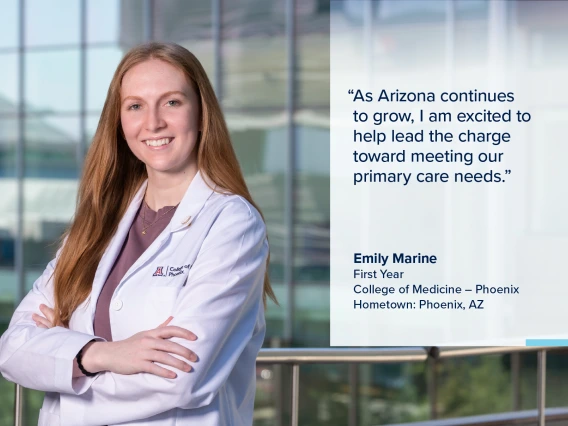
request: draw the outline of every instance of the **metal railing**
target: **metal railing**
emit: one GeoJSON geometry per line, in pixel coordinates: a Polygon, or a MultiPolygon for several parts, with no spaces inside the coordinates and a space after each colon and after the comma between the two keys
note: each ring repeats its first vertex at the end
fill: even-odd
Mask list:
{"type": "MultiPolygon", "coordinates": [[[[291,405],[291,426],[298,426],[299,418],[300,386],[299,387],[300,366],[304,364],[341,363],[357,364],[366,363],[395,363],[427,361],[430,370],[428,390],[433,420],[426,422],[417,422],[416,425],[492,425],[532,423],[536,420],[539,426],[544,426],[546,419],[557,421],[568,419],[568,409],[561,408],[545,410],[546,384],[546,351],[563,348],[553,347],[493,347],[439,348],[435,347],[427,348],[386,348],[372,349],[350,348],[339,349],[315,348],[276,348],[262,349],[257,358],[257,364],[280,365],[278,364],[292,365],[291,405]],[[435,371],[437,363],[444,359],[472,356],[498,354],[511,354],[534,351],[538,353],[537,368],[537,409],[532,411],[503,413],[473,417],[436,420],[437,414],[436,376],[435,371]]],[[[16,384],[14,419],[15,426],[22,426],[22,387],[16,384]]]]}

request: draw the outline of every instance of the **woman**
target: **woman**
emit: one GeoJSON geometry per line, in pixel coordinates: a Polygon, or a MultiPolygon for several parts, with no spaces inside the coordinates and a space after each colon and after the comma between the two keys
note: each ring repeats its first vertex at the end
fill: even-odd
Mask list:
{"type": "Polygon", "coordinates": [[[108,425],[119,424],[163,426],[251,425],[255,391],[255,360],[265,335],[264,305],[267,296],[274,298],[267,276],[268,246],[264,222],[249,193],[232,148],[224,119],[208,78],[198,60],[183,47],[172,44],[150,43],[132,49],[121,61],[112,80],[96,133],[86,158],[75,217],[56,256],[15,311],[8,329],[0,339],[0,370],[4,377],[25,387],[47,391],[39,420],[39,425],[108,425]]]}

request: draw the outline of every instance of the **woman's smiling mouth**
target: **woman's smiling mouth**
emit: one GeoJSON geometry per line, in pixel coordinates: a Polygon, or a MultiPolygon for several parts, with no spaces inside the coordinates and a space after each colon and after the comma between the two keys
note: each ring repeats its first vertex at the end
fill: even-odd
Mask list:
{"type": "Polygon", "coordinates": [[[155,139],[149,139],[142,141],[145,142],[147,146],[152,147],[159,147],[164,145],[168,145],[175,138],[171,137],[165,137],[167,138],[155,139]]]}

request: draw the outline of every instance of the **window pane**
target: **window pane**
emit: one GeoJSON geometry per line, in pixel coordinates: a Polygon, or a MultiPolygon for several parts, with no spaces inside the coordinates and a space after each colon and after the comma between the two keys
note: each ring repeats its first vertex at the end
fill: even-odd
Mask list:
{"type": "Polygon", "coordinates": [[[23,423],[24,424],[34,425],[38,423],[39,411],[42,405],[44,396],[44,392],[42,392],[30,389],[24,388],[23,395],[24,404],[23,423]]]}
{"type": "MultiPolygon", "coordinates": [[[[510,355],[491,355],[489,356],[468,357],[449,359],[444,359],[439,366],[438,382],[439,418],[447,418],[487,414],[503,412],[511,410],[512,398],[511,374],[509,361],[510,355]]],[[[530,401],[530,408],[535,408],[536,395],[534,401],[530,401]]]]}
{"type": "Polygon", "coordinates": [[[16,146],[18,138],[18,123],[16,119],[0,119],[0,179],[5,178],[15,178],[16,174],[15,172],[16,162],[16,146]]]}
{"type": "Polygon", "coordinates": [[[296,133],[296,154],[297,160],[295,178],[296,199],[295,226],[295,251],[294,274],[295,282],[323,283],[327,286],[329,282],[329,195],[329,128],[312,126],[298,125],[296,133]]]}
{"type": "MultiPolygon", "coordinates": [[[[17,204],[16,196],[17,186],[15,178],[15,150],[17,139],[17,121],[13,119],[0,119],[0,192],[2,196],[0,200],[0,335],[6,330],[13,311],[16,292],[16,280],[14,256],[17,216],[17,204]]],[[[0,376],[0,424],[13,424],[14,391],[15,385],[0,376]]]]}
{"type": "Polygon", "coordinates": [[[32,46],[66,44],[79,44],[80,8],[80,0],[26,0],[25,5],[25,18],[26,32],[25,37],[26,45],[32,46]]]}
{"type": "Polygon", "coordinates": [[[79,82],[80,75],[79,70],[79,50],[69,50],[49,52],[26,53],[25,88],[25,95],[26,111],[30,113],[77,112],[79,108],[80,87],[79,82]]]}
{"type": "Polygon", "coordinates": [[[102,110],[107,94],[109,86],[115,71],[124,53],[117,47],[110,47],[108,48],[91,48],[87,50],[87,110],[96,112],[102,110]]]}
{"type": "MultiPolygon", "coordinates": [[[[15,384],[6,380],[2,377],[0,377],[0,424],[9,425],[14,424],[14,408],[15,384]]],[[[7,327],[12,311],[12,306],[9,305],[10,310],[8,315],[3,321],[1,330],[4,331],[7,327]]]]}
{"type": "Polygon", "coordinates": [[[284,241],[286,234],[284,222],[284,201],[283,197],[285,173],[285,132],[283,127],[283,115],[269,116],[263,116],[231,113],[226,115],[227,121],[231,131],[231,136],[234,147],[253,198],[263,213],[266,221],[271,254],[270,273],[272,285],[282,306],[278,307],[270,303],[266,315],[268,325],[267,330],[266,345],[270,345],[270,338],[282,335],[284,316],[286,310],[285,290],[282,285],[284,266],[284,241]]]}
{"type": "Polygon", "coordinates": [[[2,196],[0,200],[0,302],[0,317],[9,317],[13,306],[16,286],[15,273],[15,241],[17,222],[17,186],[15,177],[17,133],[17,119],[0,119],[0,192],[2,196]]]}
{"type": "Polygon", "coordinates": [[[330,66],[330,7],[329,2],[312,2],[296,2],[296,19],[297,23],[296,36],[297,55],[296,88],[296,99],[299,107],[320,107],[329,108],[330,66]]]}
{"type": "Polygon", "coordinates": [[[13,48],[17,47],[18,41],[18,31],[19,27],[18,10],[18,0],[3,0],[1,5],[2,11],[0,15],[0,48],[13,48]]]}
{"type": "Polygon", "coordinates": [[[76,147],[79,136],[79,118],[56,117],[47,119],[37,118],[26,119],[25,129],[26,147],[25,159],[26,177],[24,185],[24,263],[26,270],[26,280],[30,285],[40,275],[49,261],[53,258],[56,248],[55,244],[74,213],[75,208],[77,184],[76,147]]]}
{"type": "Polygon", "coordinates": [[[123,47],[133,46],[143,42],[146,40],[146,35],[145,4],[148,2],[137,0],[120,0],[119,19],[119,44],[123,47]]]}
{"type": "Polygon", "coordinates": [[[100,114],[91,114],[87,116],[86,123],[86,141],[87,145],[91,145],[92,139],[96,131],[99,121],[100,118],[100,114]]]}
{"type": "Polygon", "coordinates": [[[87,43],[106,42],[118,43],[119,35],[120,0],[88,0],[87,5],[87,43]]]}
{"type": "Polygon", "coordinates": [[[423,362],[395,363],[362,364],[358,366],[359,392],[358,421],[361,426],[372,426],[377,425],[406,423],[430,420],[430,409],[427,388],[427,363],[423,362]]]}
{"type": "Polygon", "coordinates": [[[255,108],[260,111],[266,107],[283,108],[286,102],[287,72],[285,28],[285,15],[282,2],[274,0],[253,1],[243,0],[235,0],[230,2],[223,2],[222,21],[223,105],[227,108],[239,108],[246,107],[255,108]]]}
{"type": "Polygon", "coordinates": [[[214,61],[211,22],[211,1],[195,0],[160,0],[154,2],[154,38],[158,40],[176,42],[189,50],[199,59],[213,84],[214,61]]]}
{"type": "MultiPolygon", "coordinates": [[[[25,141],[26,145],[25,160],[25,172],[27,177],[39,178],[77,179],[76,155],[76,146],[79,140],[79,121],[77,117],[57,117],[39,118],[33,117],[26,119],[25,130],[25,141]]],[[[47,203],[54,208],[56,203],[52,201],[47,203]]]]}
{"type": "Polygon", "coordinates": [[[14,113],[17,111],[18,95],[18,58],[16,54],[0,54],[0,114],[7,113],[14,113]]]}
{"type": "Polygon", "coordinates": [[[156,40],[177,42],[178,43],[189,40],[207,40],[211,39],[211,22],[212,10],[211,1],[195,0],[156,0],[154,3],[154,37],[156,40]]]}

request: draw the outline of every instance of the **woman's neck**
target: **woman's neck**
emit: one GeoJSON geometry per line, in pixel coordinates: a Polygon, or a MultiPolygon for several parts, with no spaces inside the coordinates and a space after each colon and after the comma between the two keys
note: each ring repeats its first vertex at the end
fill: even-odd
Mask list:
{"type": "Polygon", "coordinates": [[[175,206],[180,203],[186,191],[198,170],[190,170],[179,174],[157,173],[148,173],[148,185],[146,191],[145,200],[147,204],[152,210],[157,211],[166,206],[175,206]]]}

